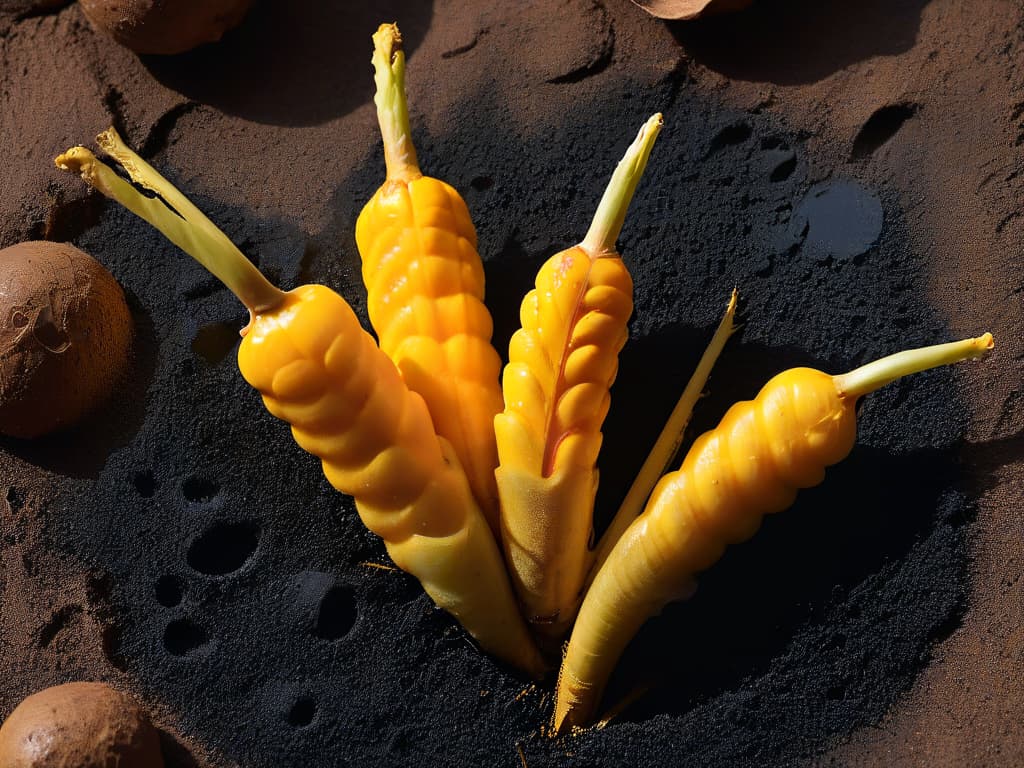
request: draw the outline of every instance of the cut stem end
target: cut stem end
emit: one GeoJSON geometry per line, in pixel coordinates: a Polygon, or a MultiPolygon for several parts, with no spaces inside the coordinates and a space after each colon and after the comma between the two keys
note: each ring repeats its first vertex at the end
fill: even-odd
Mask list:
{"type": "Polygon", "coordinates": [[[217,227],[176,188],[140,157],[127,147],[114,129],[110,128],[96,138],[100,147],[124,169],[132,182],[126,181],[87,149],[80,146],[69,149],[54,160],[58,168],[80,174],[83,180],[106,196],[115,200],[154,226],[172,242],[199,262],[226,285],[254,315],[272,309],[284,301],[285,293],[268,281],[259,271],[217,227]],[[154,192],[156,197],[145,196],[137,187],[154,192]]]}
{"type": "Polygon", "coordinates": [[[374,98],[383,141],[388,180],[413,180],[421,175],[415,149],[412,141],[405,87],[405,59],[400,32],[396,24],[382,24],[373,36],[374,52],[371,60],[375,71],[376,93],[374,98]]]}
{"type": "Polygon", "coordinates": [[[657,113],[648,119],[616,168],[600,202],[594,218],[585,238],[579,245],[593,258],[616,252],[616,242],[622,229],[628,209],[644,171],[655,141],[663,124],[662,113],[657,113]]]}
{"type": "Polygon", "coordinates": [[[992,333],[986,333],[981,336],[960,341],[903,351],[874,361],[845,374],[834,376],[833,380],[840,397],[857,398],[880,388],[902,377],[937,367],[983,356],[995,346],[992,333]]]}

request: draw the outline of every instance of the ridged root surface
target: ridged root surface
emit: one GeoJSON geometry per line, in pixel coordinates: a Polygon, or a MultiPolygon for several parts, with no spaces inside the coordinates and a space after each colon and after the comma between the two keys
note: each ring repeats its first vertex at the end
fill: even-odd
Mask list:
{"type": "Polygon", "coordinates": [[[497,494],[494,477],[497,457],[493,434],[493,418],[503,407],[498,379],[502,362],[490,342],[493,329],[492,319],[484,303],[484,272],[476,247],[476,234],[464,201],[449,184],[419,174],[413,179],[388,180],[365,206],[356,224],[356,239],[362,258],[362,273],[368,292],[368,312],[383,351],[396,363],[408,387],[425,399],[437,432],[451,443],[467,474],[473,492],[496,532],[497,528],[497,494]]]}
{"type": "Polygon", "coordinates": [[[613,254],[593,258],[579,245],[550,258],[539,271],[535,287],[521,303],[521,328],[510,341],[510,360],[503,377],[505,411],[494,420],[499,454],[498,482],[502,519],[502,539],[515,584],[528,620],[537,632],[555,639],[565,633],[575,614],[587,563],[594,499],[598,481],[595,464],[602,441],[601,427],[610,405],[609,389],[618,371],[618,354],[627,338],[627,322],[632,310],[632,280],[619,255],[613,254]]]}
{"type": "Polygon", "coordinates": [[[839,396],[832,376],[805,368],[788,370],[772,379],[753,400],[735,404],[715,429],[697,438],[679,470],[664,476],[655,489],[644,513],[630,526],[594,579],[582,606],[564,659],[556,698],[555,723],[557,730],[590,723],[614,665],[640,626],[667,603],[693,592],[695,576],[718,560],[727,545],[747,539],[758,530],[763,516],[790,507],[799,489],[814,486],[823,480],[826,467],[840,461],[852,450],[856,434],[854,399],[839,396]]]}
{"type": "Polygon", "coordinates": [[[436,604],[453,614],[487,651],[524,670],[537,673],[540,661],[519,613],[494,539],[469,489],[462,468],[447,442],[435,436],[429,413],[421,397],[409,391],[391,361],[378,349],[343,298],[324,286],[309,285],[290,292],[281,306],[256,316],[239,350],[239,366],[245,379],[261,392],[268,411],[291,424],[294,437],[302,448],[320,458],[328,481],[338,490],[353,496],[361,518],[369,529],[382,537],[396,565],[417,577],[436,604]]]}

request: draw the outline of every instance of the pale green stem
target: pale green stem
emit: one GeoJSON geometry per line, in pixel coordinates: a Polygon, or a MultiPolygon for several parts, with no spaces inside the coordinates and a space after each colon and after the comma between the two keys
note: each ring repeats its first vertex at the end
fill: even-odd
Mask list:
{"type": "Polygon", "coordinates": [[[995,345],[991,333],[986,333],[981,336],[960,341],[903,351],[872,362],[845,374],[834,376],[833,380],[840,396],[856,398],[880,388],[902,377],[932,368],[982,356],[995,345]]]}
{"type": "Polygon", "coordinates": [[[80,174],[85,181],[106,196],[115,200],[157,228],[172,242],[199,262],[225,284],[254,314],[274,308],[284,300],[285,293],[271,284],[234,244],[197,208],[181,193],[146,162],[127,147],[114,129],[110,128],[97,137],[97,141],[108,154],[121,165],[135,184],[156,193],[160,197],[148,197],[96,158],[94,154],[84,147],[73,147],[54,160],[58,168],[80,174]]]}
{"type": "Polygon", "coordinates": [[[681,444],[694,407],[704,390],[712,369],[728,339],[735,330],[734,322],[738,293],[734,289],[725,313],[677,403],[608,528],[603,535],[595,551],[593,562],[586,582],[588,586],[614,546],[629,526],[641,513],[655,485],[667,471],[681,444]]]}
{"type": "Polygon", "coordinates": [[[401,36],[396,24],[382,24],[373,36],[374,50],[372,61],[375,72],[376,93],[374,97],[384,148],[388,180],[400,179],[409,180],[421,175],[414,146],[412,142],[405,88],[405,57],[401,45],[401,36]]]}
{"type": "Polygon", "coordinates": [[[622,229],[628,209],[645,168],[653,146],[663,124],[662,115],[658,113],[648,119],[616,168],[600,202],[590,227],[580,246],[593,258],[616,252],[616,242],[622,229]]]}

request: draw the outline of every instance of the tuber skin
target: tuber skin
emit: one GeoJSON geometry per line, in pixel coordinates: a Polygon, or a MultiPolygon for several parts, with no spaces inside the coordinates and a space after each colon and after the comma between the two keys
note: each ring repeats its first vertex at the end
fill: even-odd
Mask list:
{"type": "Polygon", "coordinates": [[[79,0],[80,7],[93,26],[110,35],[120,44],[140,54],[175,54],[185,52],[203,44],[220,40],[224,33],[240,24],[252,4],[252,0],[79,0]]]}
{"type": "Polygon", "coordinates": [[[80,768],[164,768],[157,732],[141,709],[127,696],[100,682],[73,682],[49,688],[32,695],[19,704],[0,728],[0,765],[4,768],[80,768]]]}
{"type": "Polygon", "coordinates": [[[121,288],[111,274],[92,257],[71,245],[42,241],[28,241],[0,250],[0,433],[19,438],[35,438],[72,425],[107,398],[127,366],[133,333],[133,322],[121,288]]]}
{"type": "Polygon", "coordinates": [[[656,17],[671,20],[690,20],[709,15],[741,10],[751,5],[754,0],[631,0],[637,5],[647,12],[656,17]]]}

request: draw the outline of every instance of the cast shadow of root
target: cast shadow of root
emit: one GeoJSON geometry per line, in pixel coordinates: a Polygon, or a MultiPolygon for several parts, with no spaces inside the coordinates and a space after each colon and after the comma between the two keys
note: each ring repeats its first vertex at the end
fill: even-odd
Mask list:
{"type": "Polygon", "coordinates": [[[266,124],[299,126],[319,124],[344,115],[371,99],[374,85],[369,61],[372,51],[371,36],[381,22],[399,21],[407,56],[420,44],[430,23],[433,3],[428,1],[379,0],[374,3],[358,3],[345,0],[258,0],[242,24],[218,42],[177,56],[143,56],[141,60],[159,82],[195,101],[212,106],[226,113],[266,124]]]}
{"type": "Polygon", "coordinates": [[[697,62],[733,79],[789,85],[813,83],[857,62],[879,55],[894,55],[909,50],[915,44],[922,10],[930,0],[870,0],[826,2],[819,0],[757,0],[750,8],[740,13],[713,16],[693,22],[669,22],[671,32],[697,62]]]}

